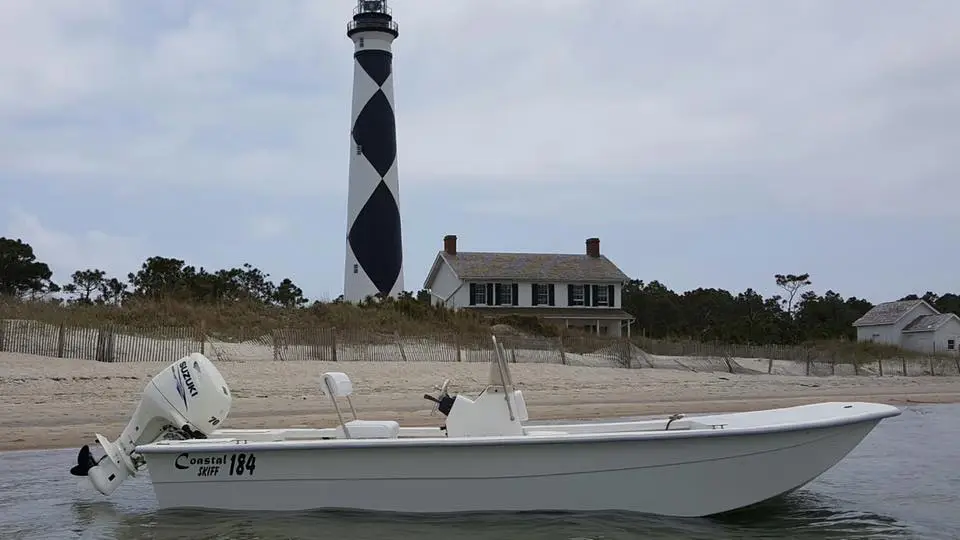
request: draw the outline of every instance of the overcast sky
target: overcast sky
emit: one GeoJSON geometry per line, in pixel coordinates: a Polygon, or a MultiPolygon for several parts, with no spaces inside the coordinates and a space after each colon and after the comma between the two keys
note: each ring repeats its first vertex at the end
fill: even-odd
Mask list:
{"type": "MultiPolygon", "coordinates": [[[[662,282],[679,291],[705,286],[775,293],[773,274],[809,272],[818,293],[830,289],[878,302],[928,290],[960,292],[960,3],[955,0],[887,1],[465,0],[392,0],[399,28],[394,68],[406,290],[419,289],[445,234],[457,234],[462,251],[583,252],[586,237],[599,236],[602,250],[630,276],[662,282]]],[[[278,279],[289,276],[312,298],[331,299],[342,293],[353,50],[344,30],[355,3],[349,0],[163,0],[0,0],[0,236],[22,237],[63,281],[77,268],[98,267],[124,277],[150,255],[177,257],[210,269],[250,262],[278,279]]]]}

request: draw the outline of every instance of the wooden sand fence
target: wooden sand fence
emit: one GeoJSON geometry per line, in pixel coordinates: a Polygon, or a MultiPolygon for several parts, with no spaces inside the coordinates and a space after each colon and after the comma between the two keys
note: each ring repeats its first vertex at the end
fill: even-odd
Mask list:
{"type": "MultiPolygon", "coordinates": [[[[280,328],[267,333],[238,330],[225,334],[206,331],[204,327],[157,327],[149,328],[109,325],[93,328],[26,320],[0,320],[0,351],[108,362],[170,362],[194,352],[201,352],[219,361],[428,362],[491,362],[495,354],[489,335],[446,332],[412,335],[356,329],[318,328],[280,328]]],[[[552,337],[527,336],[511,333],[497,333],[510,361],[516,363],[549,363],[579,366],[680,369],[737,373],[789,373],[816,376],[851,375],[877,376],[960,375],[960,357],[944,355],[893,355],[886,357],[848,355],[812,347],[772,345],[734,345],[677,340],[628,339],[583,335],[552,337]],[[748,362],[743,359],[764,359],[766,363],[748,362]]]]}

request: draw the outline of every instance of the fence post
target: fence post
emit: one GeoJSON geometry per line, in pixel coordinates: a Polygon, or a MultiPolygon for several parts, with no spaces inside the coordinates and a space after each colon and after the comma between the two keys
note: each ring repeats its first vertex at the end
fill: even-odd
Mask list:
{"type": "Polygon", "coordinates": [[[768,358],[768,367],[767,374],[771,374],[772,373],[773,361],[772,354],[769,354],[770,358],[768,358]]]}
{"type": "Polygon", "coordinates": [[[278,337],[276,329],[271,329],[270,331],[273,353],[273,361],[277,361],[281,358],[280,354],[280,350],[278,342],[278,337]]]}
{"type": "Polygon", "coordinates": [[[617,339],[619,361],[620,365],[628,369],[632,368],[632,348],[628,339],[624,338],[617,339]]]}
{"type": "Polygon", "coordinates": [[[902,357],[901,359],[902,363],[902,374],[903,376],[907,376],[907,366],[906,357],[902,357]]]}
{"type": "Polygon", "coordinates": [[[106,351],[104,330],[103,326],[97,330],[97,343],[95,356],[95,360],[99,362],[105,362],[106,351]]]}
{"type": "Polygon", "coordinates": [[[337,346],[336,331],[336,327],[332,327],[330,330],[331,342],[331,357],[333,362],[338,362],[337,353],[337,346]]]}
{"type": "Polygon", "coordinates": [[[565,355],[563,340],[563,333],[558,337],[558,347],[560,355],[561,362],[562,366],[567,364],[566,360],[565,355]]]}
{"type": "Polygon", "coordinates": [[[312,327],[308,330],[311,332],[311,352],[313,360],[326,361],[326,342],[328,329],[316,327],[312,327]]]}
{"type": "Polygon", "coordinates": [[[115,345],[116,339],[116,334],[113,327],[111,327],[108,332],[107,337],[107,346],[109,362],[116,362],[117,360],[115,345]]]}
{"type": "Polygon", "coordinates": [[[112,328],[108,327],[102,327],[98,329],[97,338],[97,343],[96,360],[102,362],[115,362],[114,352],[115,353],[112,328]]]}
{"type": "Polygon", "coordinates": [[[57,358],[63,358],[64,354],[65,344],[64,345],[65,337],[65,329],[64,324],[65,323],[61,322],[58,329],[57,354],[57,358]]]}
{"type": "Polygon", "coordinates": [[[402,361],[407,362],[407,359],[403,345],[400,338],[400,334],[398,330],[394,331],[395,342],[398,347],[402,360],[402,361]]]}
{"type": "Polygon", "coordinates": [[[934,365],[933,357],[928,358],[930,373],[931,376],[935,376],[934,365]]]}
{"type": "Polygon", "coordinates": [[[205,340],[206,336],[205,319],[201,319],[199,326],[199,336],[200,353],[205,355],[205,340]]]}
{"type": "Polygon", "coordinates": [[[454,332],[454,340],[456,348],[456,362],[462,362],[461,341],[461,337],[459,332],[454,332]]]}
{"type": "MultiPolygon", "coordinates": [[[[0,319],[0,352],[5,351],[5,335],[7,323],[5,319],[0,319]]],[[[957,368],[960,369],[960,367],[957,368]]]]}
{"type": "Polygon", "coordinates": [[[878,368],[879,376],[882,377],[884,376],[883,365],[883,355],[882,352],[879,356],[878,363],[878,368]]]}

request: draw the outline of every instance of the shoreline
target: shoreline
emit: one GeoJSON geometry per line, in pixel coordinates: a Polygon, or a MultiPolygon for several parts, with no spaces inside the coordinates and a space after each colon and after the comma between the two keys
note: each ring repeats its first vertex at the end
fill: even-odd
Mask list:
{"type": "MultiPolygon", "coordinates": [[[[532,422],[669,415],[680,412],[691,415],[763,409],[826,401],[873,401],[902,407],[914,405],[960,403],[960,377],[842,376],[745,375],[646,368],[632,369],[519,363],[510,365],[516,388],[523,390],[532,422]]],[[[354,383],[353,401],[360,419],[394,419],[405,425],[440,425],[443,415],[429,416],[434,404],[422,398],[445,378],[451,378],[451,391],[475,395],[485,384],[489,370],[488,363],[368,362],[256,362],[225,362],[217,364],[233,393],[233,406],[224,428],[313,427],[336,425],[336,415],[328,399],[320,393],[319,380],[324,371],[345,371],[354,383]]],[[[0,352],[0,407],[6,412],[0,419],[0,430],[6,435],[0,443],[0,452],[69,449],[92,443],[97,431],[112,439],[118,436],[135,409],[144,386],[171,362],[117,363],[113,364],[0,352]]]]}

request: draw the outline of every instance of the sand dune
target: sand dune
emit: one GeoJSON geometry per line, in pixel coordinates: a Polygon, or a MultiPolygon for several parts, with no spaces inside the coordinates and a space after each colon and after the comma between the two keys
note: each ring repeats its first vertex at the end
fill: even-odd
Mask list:
{"type": "MultiPolygon", "coordinates": [[[[671,369],[631,369],[520,363],[512,366],[515,382],[524,391],[531,419],[568,419],[659,414],[746,410],[827,400],[869,400],[898,404],[960,401],[960,377],[839,376],[823,377],[705,372],[671,369]]],[[[227,427],[280,427],[330,425],[336,418],[328,400],[319,394],[318,379],[325,370],[345,370],[355,383],[355,403],[363,418],[397,419],[404,423],[435,425],[443,422],[440,416],[430,417],[431,403],[421,397],[444,378],[452,378],[454,391],[477,392],[485,381],[489,367],[487,363],[375,362],[222,362],[218,364],[236,396],[227,427]]],[[[130,417],[148,380],[170,362],[108,363],[0,352],[0,429],[4,435],[0,450],[35,448],[75,447],[92,440],[97,431],[114,439],[130,417]]]]}

